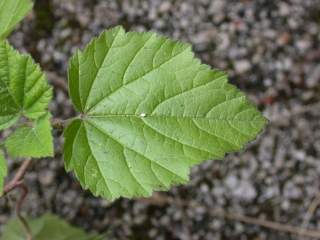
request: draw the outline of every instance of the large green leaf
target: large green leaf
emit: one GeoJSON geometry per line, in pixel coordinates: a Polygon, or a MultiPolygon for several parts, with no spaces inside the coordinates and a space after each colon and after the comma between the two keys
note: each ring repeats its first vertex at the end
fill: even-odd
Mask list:
{"type": "MultiPolygon", "coordinates": [[[[71,226],[63,220],[54,215],[46,214],[41,217],[37,219],[29,219],[27,220],[32,232],[33,240],[95,240],[102,240],[102,237],[86,233],[82,230],[78,228],[71,226]]],[[[4,240],[26,240],[24,228],[21,223],[18,219],[11,219],[5,228],[4,233],[1,239],[4,240]]]]}
{"type": "Polygon", "coordinates": [[[13,29],[16,25],[18,23],[25,17],[28,12],[32,9],[33,3],[31,0],[0,0],[0,40],[3,39],[9,35],[9,34],[13,29]]]}
{"type": "Polygon", "coordinates": [[[47,111],[48,104],[51,99],[52,94],[52,90],[48,84],[45,76],[41,71],[38,65],[34,63],[33,59],[29,56],[20,54],[10,46],[7,41],[0,41],[0,130],[10,126],[16,122],[18,118],[22,115],[32,119],[35,119],[45,114],[47,111]]]}
{"type": "Polygon", "coordinates": [[[4,157],[2,152],[0,150],[0,196],[2,196],[3,192],[4,183],[4,179],[7,175],[7,164],[4,157]]]}
{"type": "Polygon", "coordinates": [[[77,52],[70,62],[69,71],[69,82],[70,94],[74,105],[81,114],[80,119],[73,121],[65,132],[65,144],[64,155],[66,168],[74,171],[83,187],[91,190],[94,194],[113,199],[123,196],[128,197],[149,196],[153,190],[167,189],[173,184],[185,183],[188,179],[190,167],[205,160],[222,158],[224,154],[242,149],[247,142],[254,139],[266,123],[265,119],[237,88],[229,84],[225,73],[212,69],[195,58],[189,45],[175,41],[150,33],[125,32],[120,26],[103,33],[89,44],[83,52],[77,52]]]}
{"type": "Polygon", "coordinates": [[[46,114],[28,125],[28,124],[23,125],[16,129],[15,132],[8,137],[5,142],[5,146],[9,154],[13,157],[31,157],[36,158],[53,156],[53,141],[51,133],[50,114],[46,114]]]}

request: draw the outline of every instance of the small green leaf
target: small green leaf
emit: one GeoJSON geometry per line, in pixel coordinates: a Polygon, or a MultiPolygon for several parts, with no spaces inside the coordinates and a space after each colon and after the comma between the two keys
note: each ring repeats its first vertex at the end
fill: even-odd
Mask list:
{"type": "Polygon", "coordinates": [[[14,124],[21,115],[25,116],[32,119],[36,119],[46,113],[49,101],[51,100],[52,94],[52,89],[48,84],[45,75],[41,72],[40,67],[36,64],[30,56],[20,54],[10,46],[7,41],[0,41],[0,130],[9,127],[14,124]]]}
{"type": "Polygon", "coordinates": [[[0,130],[8,128],[14,124],[15,123],[16,123],[19,117],[14,115],[10,115],[8,116],[0,116],[0,130]]]}
{"type": "Polygon", "coordinates": [[[22,126],[16,129],[15,132],[8,137],[5,142],[5,146],[9,154],[13,157],[31,157],[36,158],[53,156],[53,141],[51,133],[50,114],[45,114],[47,115],[43,116],[31,123],[34,126],[22,126]]]}
{"type": "MultiPolygon", "coordinates": [[[[46,214],[41,217],[36,219],[27,218],[27,220],[31,230],[33,236],[33,240],[50,240],[48,239],[57,240],[102,240],[102,237],[95,235],[86,233],[82,230],[78,228],[71,226],[66,222],[56,216],[50,214],[46,214]]],[[[4,230],[4,233],[1,239],[4,240],[26,240],[24,228],[19,220],[15,218],[9,221],[4,230]]]]}
{"type": "Polygon", "coordinates": [[[66,169],[74,171],[82,186],[95,194],[108,198],[150,196],[153,190],[166,190],[173,184],[185,183],[189,177],[190,167],[209,159],[221,159],[227,153],[241,150],[245,144],[254,139],[266,124],[266,120],[237,88],[229,84],[225,73],[212,69],[195,58],[189,45],[168,39],[152,33],[125,32],[121,26],[103,33],[86,47],[83,52],[78,51],[70,61],[69,70],[69,90],[74,106],[81,114],[81,118],[72,122],[65,131],[65,141],[64,155],[66,169]]]}
{"type": "Polygon", "coordinates": [[[0,40],[6,38],[14,28],[27,14],[32,8],[34,3],[30,0],[0,0],[0,40]]]}
{"type": "Polygon", "coordinates": [[[4,180],[7,175],[7,164],[4,157],[2,152],[0,150],[0,197],[1,197],[3,193],[4,181],[4,180]]]}

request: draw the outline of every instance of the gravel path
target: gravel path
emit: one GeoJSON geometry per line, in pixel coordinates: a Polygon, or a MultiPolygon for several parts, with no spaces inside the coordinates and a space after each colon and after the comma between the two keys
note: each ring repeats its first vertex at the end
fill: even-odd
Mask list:
{"type": "MultiPolygon", "coordinates": [[[[190,183],[186,186],[179,186],[166,193],[157,193],[153,198],[146,200],[118,200],[112,203],[92,196],[89,192],[84,192],[70,174],[65,173],[61,156],[61,138],[56,141],[57,158],[39,160],[25,179],[32,189],[24,208],[30,215],[35,216],[51,211],[86,229],[109,233],[109,239],[151,239],[155,240],[174,239],[188,240],[231,239],[307,239],[216,217],[215,210],[221,210],[263,218],[301,227],[311,202],[318,193],[320,186],[320,78],[320,0],[178,0],[174,1],[148,0],[50,0],[37,2],[35,10],[11,37],[11,42],[20,50],[30,52],[48,73],[50,79],[64,79],[68,59],[78,47],[82,47],[93,37],[106,28],[120,24],[128,30],[151,30],[191,43],[196,53],[204,62],[229,72],[230,81],[246,92],[270,120],[270,124],[264,133],[245,152],[229,155],[224,161],[209,161],[193,169],[190,183]]],[[[55,101],[50,107],[55,116],[65,118],[73,116],[74,112],[68,100],[64,87],[55,90],[55,101]]],[[[0,199],[0,224],[5,223],[12,214],[12,203],[0,199]]],[[[320,228],[320,210],[316,210],[307,224],[308,228],[320,228]]],[[[15,169],[18,165],[10,161],[10,169],[15,169]]]]}

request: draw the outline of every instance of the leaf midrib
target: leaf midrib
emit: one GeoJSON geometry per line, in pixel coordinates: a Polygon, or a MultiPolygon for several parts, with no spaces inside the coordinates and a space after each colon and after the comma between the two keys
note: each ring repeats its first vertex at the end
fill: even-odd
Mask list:
{"type": "MultiPolygon", "coordinates": [[[[83,116],[82,120],[86,121],[87,120],[98,118],[102,118],[121,117],[128,118],[132,117],[137,118],[144,118],[142,119],[151,118],[165,118],[184,119],[191,120],[198,119],[202,119],[216,121],[224,121],[228,122],[229,121],[248,122],[265,122],[265,119],[261,117],[260,119],[242,119],[230,118],[215,118],[204,116],[182,116],[158,115],[160,114],[154,115],[149,115],[145,112],[146,116],[144,117],[140,116],[142,115],[132,114],[111,114],[91,115],[83,115],[83,116]]],[[[249,109],[247,110],[251,110],[253,109],[249,109]]]]}

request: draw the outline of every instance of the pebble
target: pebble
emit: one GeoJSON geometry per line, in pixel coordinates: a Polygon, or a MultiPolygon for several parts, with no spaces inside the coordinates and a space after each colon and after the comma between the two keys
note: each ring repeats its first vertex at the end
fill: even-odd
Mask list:
{"type": "Polygon", "coordinates": [[[235,64],[235,71],[240,74],[242,74],[246,72],[251,69],[251,65],[249,61],[243,60],[238,60],[240,61],[236,61],[235,64]]]}

